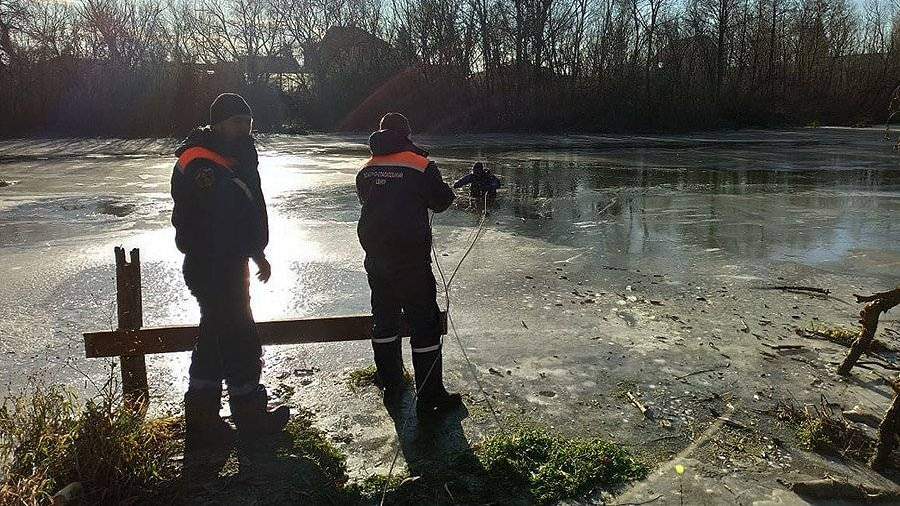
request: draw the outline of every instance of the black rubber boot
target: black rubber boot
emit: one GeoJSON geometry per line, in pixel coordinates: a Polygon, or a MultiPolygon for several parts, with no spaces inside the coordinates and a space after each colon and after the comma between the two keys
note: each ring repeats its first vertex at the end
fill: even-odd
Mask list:
{"type": "Polygon", "coordinates": [[[221,389],[210,388],[212,389],[190,390],[184,395],[185,431],[185,445],[192,448],[215,447],[224,446],[233,442],[235,434],[231,426],[218,415],[221,408],[221,389]]]}
{"type": "Polygon", "coordinates": [[[373,342],[374,359],[377,371],[376,378],[376,384],[383,390],[385,402],[393,402],[400,399],[406,387],[406,380],[401,349],[401,342],[399,338],[389,343],[379,343],[373,342]]]}
{"type": "Polygon", "coordinates": [[[268,407],[268,398],[265,386],[259,385],[256,390],[248,394],[239,396],[231,396],[229,402],[233,419],[239,434],[243,438],[280,433],[289,421],[290,415],[290,409],[286,406],[280,406],[270,411],[268,407]]]}
{"type": "Polygon", "coordinates": [[[421,353],[413,352],[413,362],[417,392],[416,410],[419,417],[435,417],[463,407],[461,396],[457,393],[448,393],[443,384],[442,373],[442,353],[440,349],[434,351],[421,353]]]}

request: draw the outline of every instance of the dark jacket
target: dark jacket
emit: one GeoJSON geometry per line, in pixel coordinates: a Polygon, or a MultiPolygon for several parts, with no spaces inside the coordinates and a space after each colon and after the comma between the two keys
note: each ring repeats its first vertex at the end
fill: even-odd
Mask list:
{"type": "Polygon", "coordinates": [[[268,223],[264,197],[261,189],[256,148],[252,137],[237,143],[223,143],[207,126],[194,130],[175,152],[179,159],[174,168],[171,183],[171,192],[174,202],[172,222],[176,230],[176,244],[179,250],[187,255],[204,258],[244,258],[265,256],[263,252],[268,242],[268,223]]]}
{"type": "Polygon", "coordinates": [[[493,174],[487,170],[484,170],[479,173],[472,172],[456,181],[453,186],[455,188],[460,188],[466,185],[471,185],[470,190],[472,196],[477,198],[483,196],[486,192],[491,196],[495,196],[497,190],[501,185],[501,181],[493,174]]]}
{"type": "Polygon", "coordinates": [[[403,135],[390,130],[373,132],[369,139],[371,158],[357,175],[356,182],[358,196],[362,207],[358,228],[359,240],[367,255],[367,260],[396,265],[429,263],[432,236],[428,211],[441,212],[448,208],[455,198],[453,191],[442,179],[438,166],[427,158],[428,153],[414,145],[403,135]]]}

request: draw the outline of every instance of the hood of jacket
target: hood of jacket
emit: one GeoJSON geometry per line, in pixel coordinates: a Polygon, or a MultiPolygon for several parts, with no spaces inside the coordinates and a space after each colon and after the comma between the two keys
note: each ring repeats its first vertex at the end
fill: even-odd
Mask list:
{"type": "Polygon", "coordinates": [[[210,126],[196,127],[181,143],[175,150],[175,156],[178,157],[188,149],[194,147],[204,147],[224,156],[236,159],[239,172],[256,172],[258,165],[258,157],[253,137],[249,136],[234,142],[226,142],[212,130],[210,126]]]}
{"type": "Polygon", "coordinates": [[[379,130],[371,134],[369,138],[369,147],[372,155],[376,156],[387,155],[406,151],[410,151],[424,157],[428,157],[428,152],[415,145],[407,136],[394,130],[379,130]]]}

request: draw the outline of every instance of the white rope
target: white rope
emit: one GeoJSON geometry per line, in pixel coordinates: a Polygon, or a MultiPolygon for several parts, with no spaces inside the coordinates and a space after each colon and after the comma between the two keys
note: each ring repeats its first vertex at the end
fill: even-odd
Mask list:
{"type": "Polygon", "coordinates": [[[451,302],[450,295],[452,284],[459,269],[480,238],[486,221],[487,213],[487,199],[488,195],[485,191],[482,213],[478,227],[469,246],[455,268],[448,281],[445,279],[443,270],[433,244],[432,249],[436,264],[444,286],[447,319],[456,341],[471,374],[483,396],[485,402],[489,408],[493,418],[499,429],[505,434],[506,430],[501,422],[479,377],[476,368],[470,359],[460,338],[451,314],[450,309],[451,302]]]}
{"type": "MultiPolygon", "coordinates": [[[[508,436],[508,429],[501,421],[479,376],[476,368],[467,353],[457,330],[450,311],[451,301],[450,295],[453,281],[460,268],[480,238],[486,221],[487,213],[487,194],[485,192],[481,217],[476,231],[470,235],[469,245],[448,279],[447,280],[432,239],[432,253],[444,288],[445,300],[445,310],[449,326],[453,333],[456,342],[468,367],[471,375],[475,381],[490,411],[495,423],[504,436],[508,436]]],[[[401,450],[399,438],[406,425],[407,418],[405,418],[398,435],[398,448],[394,455],[383,490],[380,505],[384,506],[387,488],[401,450]]],[[[597,214],[603,214],[619,202],[619,198],[615,198],[597,214]]],[[[538,464],[534,460],[523,454],[521,457],[528,461],[537,468],[538,464]]],[[[436,362],[435,360],[426,376],[426,381],[436,362]]],[[[431,214],[431,224],[433,224],[435,213],[431,214]]]]}
{"type": "MultiPolygon", "coordinates": [[[[501,424],[498,416],[477,374],[475,367],[470,360],[463,346],[450,314],[450,292],[453,279],[480,237],[486,220],[487,212],[487,193],[485,193],[483,212],[477,230],[471,237],[471,241],[464,254],[456,266],[449,280],[446,279],[435,248],[433,238],[431,247],[433,256],[444,287],[445,301],[445,310],[449,324],[453,331],[457,342],[465,360],[468,364],[471,372],[489,407],[496,423],[504,433],[505,429],[501,424]]],[[[387,490],[400,453],[402,449],[402,444],[400,440],[410,417],[408,411],[404,417],[400,429],[397,433],[398,437],[398,446],[393,457],[389,471],[382,490],[380,504],[384,506],[387,490]]],[[[438,361],[436,356],[422,382],[423,387],[426,383],[438,361]]],[[[421,389],[421,386],[414,392],[414,406],[421,389]]],[[[436,214],[432,212],[430,221],[432,225],[436,214]]],[[[444,344],[442,335],[440,347],[444,344]]]]}

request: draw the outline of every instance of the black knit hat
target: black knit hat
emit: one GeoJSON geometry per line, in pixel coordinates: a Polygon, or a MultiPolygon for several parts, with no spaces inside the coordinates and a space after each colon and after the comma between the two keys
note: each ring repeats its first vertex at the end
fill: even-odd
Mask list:
{"type": "Polygon", "coordinates": [[[409,136],[411,133],[411,128],[408,119],[403,114],[392,112],[384,115],[381,119],[379,127],[380,130],[391,130],[399,133],[404,136],[409,136]]]}
{"type": "Polygon", "coordinates": [[[244,115],[252,116],[252,112],[250,107],[247,103],[240,95],[232,93],[222,93],[213,102],[210,107],[210,125],[214,125],[235,116],[244,115]]]}

